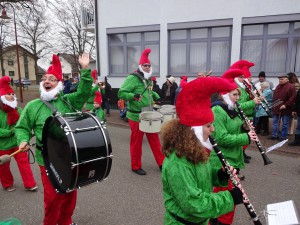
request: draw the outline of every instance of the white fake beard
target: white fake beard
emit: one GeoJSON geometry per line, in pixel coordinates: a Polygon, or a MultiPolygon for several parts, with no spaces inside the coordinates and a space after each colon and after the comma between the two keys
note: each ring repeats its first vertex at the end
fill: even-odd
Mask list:
{"type": "Polygon", "coordinates": [[[139,65],[139,69],[142,73],[143,72],[145,78],[148,79],[151,77],[152,73],[152,67],[150,67],[150,72],[148,73],[143,70],[141,65],[139,65]]]}
{"type": "Polygon", "coordinates": [[[52,90],[47,92],[44,88],[43,86],[43,82],[40,82],[40,97],[41,99],[46,101],[50,101],[56,98],[58,93],[63,90],[63,85],[61,81],[59,81],[57,86],[53,89],[52,90]]]}
{"type": "Polygon", "coordinates": [[[238,78],[233,79],[235,80],[235,81],[238,85],[239,86],[244,89],[245,89],[245,85],[241,82],[238,80],[238,78]]]}
{"type": "Polygon", "coordinates": [[[233,110],[234,110],[235,106],[235,103],[233,103],[229,96],[229,93],[228,93],[224,95],[222,95],[223,99],[228,106],[228,109],[233,110]]]}
{"type": "Polygon", "coordinates": [[[17,99],[15,94],[14,97],[14,101],[11,102],[6,99],[4,95],[0,97],[2,98],[1,99],[3,103],[3,104],[7,105],[14,109],[17,107],[17,99]]]}
{"type": "Polygon", "coordinates": [[[196,136],[202,145],[206,148],[211,151],[213,150],[213,147],[210,141],[209,142],[209,138],[205,141],[204,142],[203,135],[203,126],[194,126],[190,129],[194,130],[194,132],[196,136]]]}

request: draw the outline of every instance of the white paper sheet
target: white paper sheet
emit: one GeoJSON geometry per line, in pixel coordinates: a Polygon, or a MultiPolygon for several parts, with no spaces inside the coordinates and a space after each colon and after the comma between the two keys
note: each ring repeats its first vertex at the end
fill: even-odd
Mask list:
{"type": "Polygon", "coordinates": [[[267,225],[299,225],[300,223],[298,218],[298,214],[294,204],[292,200],[288,200],[290,201],[280,202],[281,203],[268,204],[266,207],[266,215],[267,225]]]}

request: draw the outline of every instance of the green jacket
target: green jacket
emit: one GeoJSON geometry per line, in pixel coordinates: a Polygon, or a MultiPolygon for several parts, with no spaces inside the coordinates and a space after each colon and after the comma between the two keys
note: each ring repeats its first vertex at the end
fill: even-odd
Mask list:
{"type": "Polygon", "coordinates": [[[241,106],[241,107],[245,113],[248,119],[253,119],[254,115],[255,104],[254,100],[251,100],[249,95],[244,88],[240,87],[241,95],[238,101],[241,106]]]}
{"type": "Polygon", "coordinates": [[[142,107],[152,106],[153,103],[160,98],[158,94],[157,93],[152,91],[152,83],[151,79],[145,79],[143,75],[144,74],[139,71],[136,73],[130,74],[125,80],[118,92],[118,95],[119,99],[122,99],[129,102],[128,103],[127,108],[128,110],[126,115],[128,119],[138,122],[139,122],[139,115],[142,110],[142,107]],[[134,95],[136,94],[142,94],[142,99],[143,100],[139,101],[134,100],[134,95]]]}
{"type": "Polygon", "coordinates": [[[182,223],[178,222],[171,214],[171,213],[188,221],[196,223],[200,225],[207,225],[210,218],[216,218],[223,214],[227,213],[233,210],[234,206],[233,200],[229,191],[224,191],[217,193],[213,193],[213,186],[219,186],[228,185],[227,181],[219,181],[217,174],[217,169],[213,169],[210,165],[209,161],[202,163],[194,164],[187,160],[186,157],[178,158],[174,150],[168,158],[167,156],[164,160],[162,172],[162,177],[164,201],[164,205],[166,209],[164,220],[164,225],[181,225],[182,223]]]}
{"type": "MultiPolygon", "coordinates": [[[[243,152],[242,146],[249,144],[250,140],[248,134],[242,131],[243,120],[240,118],[235,110],[232,111],[232,119],[228,114],[220,105],[214,105],[212,109],[214,116],[214,120],[213,124],[215,130],[212,135],[215,139],[222,152],[224,156],[231,166],[235,168],[239,168],[241,169],[245,167],[244,163],[243,152]]],[[[217,168],[221,168],[221,163],[215,152],[211,152],[210,161],[213,166],[217,168]]]]}
{"type": "Polygon", "coordinates": [[[99,88],[98,84],[97,86],[96,84],[95,86],[91,88],[91,92],[90,96],[87,101],[86,106],[86,110],[90,111],[90,109],[91,111],[94,107],[93,103],[94,104],[95,93],[99,88]]]}
{"type": "MultiPolygon", "coordinates": [[[[17,138],[17,146],[22,142],[29,142],[31,138],[31,131],[33,130],[36,136],[37,149],[35,152],[36,158],[39,165],[44,165],[43,159],[41,151],[38,146],[42,146],[42,133],[44,124],[47,118],[52,115],[52,110],[39,99],[36,99],[29,102],[26,106],[22,112],[19,120],[15,128],[15,134],[17,138]]],[[[81,71],[81,80],[77,92],[71,93],[65,95],[61,92],[57,99],[50,101],[50,102],[62,115],[70,112],[74,112],[74,110],[68,107],[62,98],[65,98],[76,110],[81,110],[84,104],[87,100],[90,95],[92,82],[91,71],[90,69],[85,69],[81,71]]]]}
{"type": "Polygon", "coordinates": [[[101,107],[98,109],[94,109],[96,108],[92,109],[92,112],[96,112],[95,113],[98,118],[100,118],[101,121],[106,121],[106,118],[105,113],[101,107]]]}
{"type": "MultiPolygon", "coordinates": [[[[14,134],[15,134],[14,129],[15,125],[13,125],[9,126],[7,123],[7,113],[0,109],[0,150],[8,150],[18,146],[14,134]]],[[[22,109],[18,107],[17,109],[19,114],[21,114],[22,110],[22,109]]]]}

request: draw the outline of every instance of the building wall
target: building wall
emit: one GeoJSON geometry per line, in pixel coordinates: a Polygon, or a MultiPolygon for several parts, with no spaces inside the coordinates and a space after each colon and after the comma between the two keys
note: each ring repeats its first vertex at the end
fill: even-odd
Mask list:
{"type": "MultiPolygon", "coordinates": [[[[16,52],[14,48],[12,51],[5,52],[3,55],[5,72],[6,72],[6,75],[9,75],[9,71],[14,71],[14,74],[13,79],[16,80],[18,79],[18,66],[16,52]],[[13,65],[8,65],[8,61],[13,61],[13,65]]],[[[27,54],[28,66],[28,79],[32,81],[33,82],[36,80],[34,66],[34,60],[30,54],[27,54]]],[[[19,48],[19,54],[20,70],[20,74],[21,78],[25,78],[25,73],[24,60],[23,53],[22,49],[19,48]]]]}
{"type": "MultiPolygon", "coordinates": [[[[108,66],[107,29],[112,28],[117,28],[150,25],[160,25],[160,72],[161,76],[156,79],[160,85],[164,82],[168,71],[168,24],[199,21],[205,21],[227,19],[233,19],[232,32],[232,37],[231,60],[232,63],[238,60],[240,56],[241,32],[242,19],[248,17],[260,17],[276,15],[295,14],[300,13],[300,7],[299,0],[289,0],[285,1],[279,0],[229,0],[231,1],[217,0],[206,1],[202,0],[190,0],[186,1],[182,0],[152,0],[151,2],[143,0],[133,0],[129,1],[109,0],[111,1],[98,0],[98,22],[99,38],[100,60],[101,74],[109,74],[108,66]]],[[[110,81],[113,87],[117,88],[120,87],[125,77],[111,77],[110,81]]],[[[275,77],[270,79],[276,84],[278,84],[278,80],[275,77]]]]}

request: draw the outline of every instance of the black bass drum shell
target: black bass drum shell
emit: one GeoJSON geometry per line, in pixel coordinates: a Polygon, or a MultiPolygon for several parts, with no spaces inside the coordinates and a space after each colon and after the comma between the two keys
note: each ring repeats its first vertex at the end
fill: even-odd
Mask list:
{"type": "Polygon", "coordinates": [[[107,130],[103,126],[97,117],[90,113],[85,112],[83,113],[74,113],[66,114],[63,116],[58,115],[48,117],[43,128],[42,141],[42,153],[47,174],[54,188],[59,193],[66,193],[92,183],[101,181],[109,175],[112,163],[112,153],[111,144],[107,130]]]}

